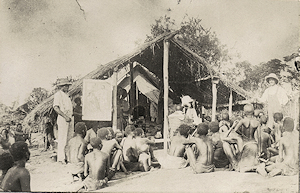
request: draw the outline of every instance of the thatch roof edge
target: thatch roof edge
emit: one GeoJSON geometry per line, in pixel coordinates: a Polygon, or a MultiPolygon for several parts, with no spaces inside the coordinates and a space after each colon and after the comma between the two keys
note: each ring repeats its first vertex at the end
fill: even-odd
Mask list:
{"type": "MultiPolygon", "coordinates": [[[[70,91],[68,92],[69,96],[72,96],[80,91],[82,87],[84,78],[85,79],[94,79],[104,75],[104,74],[127,61],[136,56],[142,52],[153,44],[163,40],[171,38],[178,33],[178,30],[170,33],[165,33],[157,37],[151,41],[145,43],[140,46],[130,53],[120,57],[104,65],[101,65],[97,68],[80,79],[73,83],[71,87],[70,86],[70,91]]],[[[50,110],[52,106],[51,105],[53,102],[53,94],[52,96],[46,99],[41,103],[38,105],[25,117],[24,122],[25,123],[27,124],[33,120],[38,111],[41,115],[45,113],[45,111],[50,110]]]]}

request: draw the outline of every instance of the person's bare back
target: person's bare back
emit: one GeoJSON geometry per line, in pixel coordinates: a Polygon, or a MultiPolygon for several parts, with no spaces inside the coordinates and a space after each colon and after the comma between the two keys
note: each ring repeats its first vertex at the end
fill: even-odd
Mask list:
{"type": "Polygon", "coordinates": [[[136,157],[137,160],[138,158],[138,156],[136,148],[136,144],[135,139],[134,139],[130,137],[125,137],[127,138],[124,138],[122,142],[123,150],[123,156],[125,161],[133,162],[134,161],[133,157],[132,156],[136,157]]]}
{"type": "Polygon", "coordinates": [[[85,176],[89,175],[92,179],[97,180],[102,180],[106,177],[106,173],[109,167],[109,156],[108,154],[103,152],[98,149],[94,149],[93,152],[90,153],[86,155],[85,160],[85,169],[84,167],[85,176]]]}
{"type": "Polygon", "coordinates": [[[214,157],[213,147],[211,139],[207,136],[206,136],[208,132],[208,127],[205,123],[201,123],[197,126],[197,130],[196,137],[190,139],[184,144],[196,144],[197,150],[198,148],[199,153],[198,157],[196,157],[191,147],[186,148],[187,156],[191,166],[195,173],[206,173],[213,172],[215,167],[213,164],[213,155],[214,157]]]}
{"type": "Polygon", "coordinates": [[[83,162],[84,160],[84,152],[87,146],[85,140],[81,137],[77,136],[75,137],[74,137],[69,141],[68,146],[69,150],[69,154],[68,158],[70,163],[74,163],[83,162]]]}
{"type": "Polygon", "coordinates": [[[15,166],[11,168],[10,168],[5,176],[5,177],[2,182],[2,187],[4,191],[21,192],[30,192],[30,175],[28,170],[24,167],[21,167],[15,166]]]}
{"type": "Polygon", "coordinates": [[[11,146],[10,151],[11,154],[15,162],[14,161],[14,166],[8,170],[2,182],[1,186],[3,190],[3,191],[24,192],[29,192],[31,191],[30,184],[30,175],[29,171],[25,168],[26,161],[29,160],[30,154],[27,144],[24,142],[18,141],[11,146]]]}
{"type": "Polygon", "coordinates": [[[242,137],[244,137],[244,141],[246,137],[246,140],[250,140],[254,139],[254,133],[258,127],[259,126],[259,122],[253,117],[252,118],[246,117],[245,118],[240,121],[240,122],[236,127],[237,130],[240,126],[242,126],[241,131],[242,137]]]}
{"type": "Polygon", "coordinates": [[[213,153],[212,142],[209,138],[205,136],[205,137],[198,138],[194,138],[194,141],[196,145],[198,150],[199,150],[199,155],[196,161],[197,161],[197,163],[205,165],[211,165],[212,163],[213,157],[213,153]]]}
{"type": "Polygon", "coordinates": [[[283,163],[287,164],[291,166],[296,166],[298,163],[298,148],[299,144],[298,143],[299,141],[298,136],[295,136],[294,133],[290,132],[284,132],[283,136],[280,141],[279,150],[279,157],[282,157],[283,161],[283,163]]]}
{"type": "Polygon", "coordinates": [[[102,147],[101,151],[107,153],[107,154],[111,154],[111,153],[114,148],[121,149],[123,148],[117,143],[118,142],[114,139],[110,139],[112,140],[102,140],[103,147],[102,147]]]}
{"type": "Polygon", "coordinates": [[[254,117],[254,109],[253,105],[249,104],[248,104],[244,106],[244,110],[245,116],[235,127],[235,131],[239,131],[239,134],[241,134],[243,138],[243,140],[253,140],[254,138],[254,133],[260,124],[258,120],[254,117]]]}
{"type": "Polygon", "coordinates": [[[169,153],[169,155],[179,157],[183,157],[184,155],[185,149],[185,145],[183,144],[187,139],[183,136],[179,134],[177,134],[177,135],[173,137],[171,143],[169,153]]]}

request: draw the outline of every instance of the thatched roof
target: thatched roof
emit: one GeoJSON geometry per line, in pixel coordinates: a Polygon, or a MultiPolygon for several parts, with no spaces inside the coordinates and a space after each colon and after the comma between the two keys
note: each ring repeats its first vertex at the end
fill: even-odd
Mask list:
{"type": "MultiPolygon", "coordinates": [[[[71,98],[82,94],[83,79],[105,79],[109,77],[113,74],[114,69],[120,69],[129,64],[136,61],[151,73],[161,80],[163,76],[163,72],[162,68],[163,64],[163,41],[166,40],[170,41],[169,82],[170,87],[174,92],[170,93],[170,97],[173,97],[175,102],[179,102],[181,95],[189,95],[204,105],[207,103],[208,107],[212,100],[211,83],[211,76],[219,76],[205,60],[190,49],[176,38],[174,37],[177,33],[177,31],[171,33],[167,33],[160,36],[151,41],[144,44],[139,47],[134,51],[117,59],[99,67],[74,83],[70,88],[68,93],[71,98]],[[195,68],[195,64],[201,72],[200,74],[199,81],[195,81],[195,75],[190,68],[195,68]]],[[[241,88],[228,81],[220,75],[220,82],[218,90],[218,104],[223,104],[228,103],[229,92],[232,88],[234,102],[240,100],[248,99],[251,95],[241,88]]],[[[37,114],[42,115],[51,109],[53,102],[53,95],[45,100],[31,111],[24,120],[24,123],[28,123],[33,121],[37,114]]],[[[162,83],[160,80],[160,85],[162,89],[162,83]]]]}

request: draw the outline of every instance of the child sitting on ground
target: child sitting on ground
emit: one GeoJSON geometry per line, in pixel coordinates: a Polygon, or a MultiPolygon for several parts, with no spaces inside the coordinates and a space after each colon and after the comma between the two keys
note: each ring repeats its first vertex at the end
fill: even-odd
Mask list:
{"type": "Polygon", "coordinates": [[[258,144],[261,152],[258,153],[260,153],[260,157],[264,159],[269,159],[270,157],[270,153],[268,150],[269,147],[271,147],[271,141],[270,130],[267,125],[267,120],[268,120],[266,116],[264,115],[263,114],[260,118],[260,120],[261,126],[255,131],[254,136],[255,140],[258,144]]]}
{"type": "MultiPolygon", "coordinates": [[[[122,154],[122,148],[115,139],[110,139],[112,138],[112,134],[110,132],[108,128],[104,127],[100,129],[99,129],[97,133],[97,137],[98,137],[101,139],[102,143],[102,147],[101,151],[106,153],[110,156],[110,160],[112,164],[109,170],[110,170],[109,172],[111,173],[111,177],[113,177],[116,172],[116,168],[119,162],[120,158],[122,154]],[[115,147],[116,151],[114,153],[113,150],[115,147]]],[[[111,178],[107,179],[110,180],[110,179],[111,178]]]]}
{"type": "MultiPolygon", "coordinates": [[[[120,171],[121,168],[122,170],[125,174],[129,174],[129,173],[125,167],[123,162],[124,160],[123,155],[121,155],[118,163],[116,167],[116,170],[119,171],[120,171]]],[[[117,130],[115,134],[115,139],[120,146],[123,139],[123,133],[121,131],[117,130]]],[[[111,151],[113,152],[111,159],[112,158],[111,160],[114,160],[117,155],[117,150],[119,149],[115,148],[111,151]]]]}
{"type": "Polygon", "coordinates": [[[204,123],[200,123],[197,127],[197,132],[194,138],[192,138],[188,140],[183,144],[189,145],[186,149],[186,151],[189,163],[193,170],[195,174],[213,172],[215,167],[213,164],[213,155],[214,157],[212,143],[211,139],[207,136],[206,136],[208,132],[208,125],[204,123]],[[189,146],[192,144],[196,144],[196,146],[199,151],[199,155],[197,158],[195,155],[192,148],[189,146]]]}
{"type": "Polygon", "coordinates": [[[228,165],[229,163],[229,161],[223,149],[223,143],[220,136],[219,129],[219,124],[217,121],[213,121],[208,124],[209,128],[209,132],[211,133],[210,137],[212,141],[214,152],[214,157],[213,161],[214,165],[218,168],[222,168],[228,165]]]}
{"type": "Polygon", "coordinates": [[[254,133],[257,128],[260,124],[254,116],[254,109],[252,104],[247,104],[244,106],[244,110],[245,116],[237,125],[236,124],[235,131],[239,133],[243,139],[243,141],[247,141],[254,140],[254,133]]]}
{"type": "Polygon", "coordinates": [[[109,159],[109,155],[108,154],[101,151],[102,147],[102,142],[100,138],[97,137],[95,138],[90,139],[90,143],[93,148],[93,151],[87,154],[85,158],[84,171],[85,180],[83,181],[83,185],[86,191],[93,191],[99,189],[103,187],[107,184],[108,180],[108,172],[110,165],[109,159]]]}
{"type": "Polygon", "coordinates": [[[139,155],[139,162],[143,167],[143,171],[149,171],[151,168],[151,158],[150,149],[150,145],[154,145],[156,143],[153,141],[149,140],[149,139],[144,137],[144,132],[141,128],[137,128],[136,131],[135,139],[136,141],[136,145],[137,151],[139,155]]]}
{"type": "Polygon", "coordinates": [[[24,142],[19,141],[15,143],[10,147],[10,152],[13,158],[14,162],[14,166],[8,170],[2,182],[2,187],[3,191],[20,192],[29,192],[31,191],[30,184],[30,174],[28,170],[25,167],[26,162],[29,160],[30,154],[28,147],[28,145],[24,142]]]}
{"type": "Polygon", "coordinates": [[[85,156],[87,149],[86,147],[87,145],[85,141],[84,138],[86,134],[86,126],[84,122],[77,122],[75,126],[75,135],[68,143],[68,160],[71,165],[72,171],[71,171],[74,181],[74,177],[78,177],[81,181],[84,177],[83,175],[84,157],[85,156]]]}
{"type": "Polygon", "coordinates": [[[294,135],[293,131],[294,127],[294,121],[291,117],[286,117],[283,122],[283,136],[279,141],[279,154],[276,160],[276,163],[269,162],[265,163],[263,163],[259,166],[264,166],[266,165],[265,169],[262,169],[258,171],[261,175],[265,176],[268,175],[271,177],[278,175],[281,175],[290,176],[298,174],[299,170],[298,165],[298,156],[299,140],[299,136],[294,135]]]}
{"type": "Polygon", "coordinates": [[[168,154],[164,157],[158,157],[159,164],[161,165],[161,168],[166,169],[177,169],[184,168],[188,165],[188,161],[183,157],[186,157],[185,146],[184,141],[185,143],[190,133],[191,128],[189,125],[183,124],[182,125],[181,124],[175,133],[177,134],[171,139],[170,148],[168,154]]]}
{"type": "Polygon", "coordinates": [[[84,139],[88,145],[87,144],[87,149],[90,151],[88,152],[92,151],[92,148],[90,144],[88,143],[90,143],[90,139],[93,138],[97,137],[97,132],[99,127],[99,123],[96,121],[92,121],[94,122],[89,122],[86,124],[91,126],[91,128],[87,130],[86,135],[84,138],[84,139]]]}
{"type": "Polygon", "coordinates": [[[273,116],[274,120],[273,128],[271,129],[273,129],[271,134],[274,136],[275,142],[277,145],[279,141],[282,136],[283,130],[282,132],[283,122],[283,114],[279,112],[275,112],[273,116]]]}
{"type": "Polygon", "coordinates": [[[136,129],[134,125],[128,125],[125,129],[125,133],[126,137],[122,139],[121,146],[123,147],[123,151],[124,165],[125,166],[127,170],[132,171],[132,172],[141,170],[141,167],[139,162],[138,161],[139,156],[136,147],[136,142],[134,136],[135,138],[135,131],[136,129]]]}

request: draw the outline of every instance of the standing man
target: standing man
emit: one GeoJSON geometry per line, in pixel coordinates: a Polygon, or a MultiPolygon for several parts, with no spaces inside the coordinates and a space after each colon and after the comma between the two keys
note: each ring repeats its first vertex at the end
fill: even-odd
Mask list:
{"type": "Polygon", "coordinates": [[[73,126],[74,126],[72,116],[73,112],[73,108],[71,100],[67,94],[69,89],[69,87],[71,84],[68,79],[64,78],[62,79],[58,79],[57,82],[58,92],[55,93],[54,98],[53,107],[55,111],[56,111],[58,115],[57,119],[58,133],[58,137],[57,142],[58,140],[57,153],[57,161],[63,163],[67,163],[66,152],[65,150],[68,142],[73,136],[74,131],[73,126]]]}
{"type": "Polygon", "coordinates": [[[273,117],[274,113],[279,112],[283,113],[282,112],[283,107],[287,104],[288,100],[289,100],[286,92],[283,88],[278,85],[279,80],[276,75],[277,74],[272,73],[265,77],[266,82],[270,85],[269,86],[264,92],[261,98],[258,98],[258,102],[261,102],[267,104],[268,118],[268,124],[269,128],[273,128],[273,124],[274,120],[273,117]]]}

